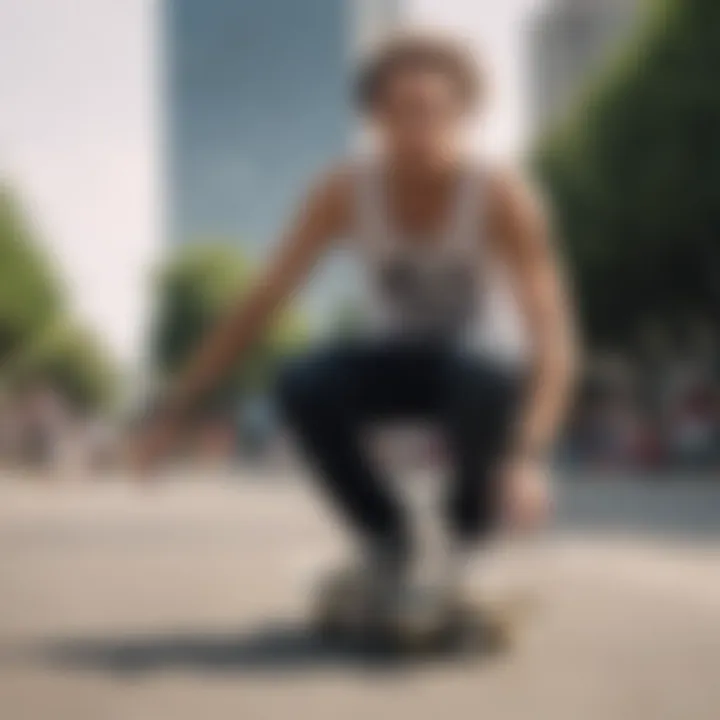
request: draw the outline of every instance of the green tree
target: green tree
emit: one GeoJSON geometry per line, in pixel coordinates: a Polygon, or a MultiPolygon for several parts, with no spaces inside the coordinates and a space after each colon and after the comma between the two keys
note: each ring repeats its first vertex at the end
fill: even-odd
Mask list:
{"type": "Polygon", "coordinates": [[[59,280],[45,254],[37,242],[29,222],[10,189],[0,185],[0,383],[6,390],[28,382],[49,382],[78,406],[89,409],[101,407],[112,399],[115,375],[110,359],[92,334],[68,318],[64,294],[59,280]]]}
{"type": "Polygon", "coordinates": [[[69,320],[60,320],[37,336],[24,348],[14,373],[14,380],[21,383],[36,382],[48,383],[62,392],[78,408],[88,410],[106,409],[114,399],[117,380],[116,371],[106,350],[102,347],[92,332],[69,320]]]}
{"type": "MultiPolygon", "coordinates": [[[[153,340],[153,357],[161,377],[167,378],[182,368],[205,335],[225,311],[249,289],[253,275],[252,265],[235,245],[203,242],[184,246],[160,272],[157,288],[158,311],[153,340]]],[[[225,402],[240,392],[265,388],[269,382],[278,360],[303,342],[306,336],[306,328],[298,314],[289,311],[282,314],[267,335],[258,341],[249,355],[209,401],[214,404],[225,402]]]]}
{"type": "Polygon", "coordinates": [[[622,56],[597,80],[567,122],[543,142],[536,156],[536,166],[554,205],[558,227],[565,240],[589,339],[599,343],[623,343],[643,324],[658,318],[679,322],[698,316],[720,323],[720,87],[715,76],[720,65],[720,4],[715,0],[657,0],[649,10],[648,19],[622,56]]]}
{"type": "Polygon", "coordinates": [[[62,295],[59,284],[44,256],[38,247],[28,222],[8,187],[0,186],[0,368],[33,337],[52,321],[61,306],[62,295]]]}

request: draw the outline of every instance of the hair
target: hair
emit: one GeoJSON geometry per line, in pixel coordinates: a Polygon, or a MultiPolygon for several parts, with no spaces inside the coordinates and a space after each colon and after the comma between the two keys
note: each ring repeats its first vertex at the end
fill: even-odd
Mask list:
{"type": "Polygon", "coordinates": [[[355,99],[362,111],[373,110],[381,102],[389,81],[396,74],[410,70],[430,70],[444,75],[455,87],[459,100],[465,109],[471,109],[484,99],[486,85],[484,73],[469,50],[462,42],[438,35],[412,34],[404,34],[391,37],[363,62],[356,78],[355,99]]]}

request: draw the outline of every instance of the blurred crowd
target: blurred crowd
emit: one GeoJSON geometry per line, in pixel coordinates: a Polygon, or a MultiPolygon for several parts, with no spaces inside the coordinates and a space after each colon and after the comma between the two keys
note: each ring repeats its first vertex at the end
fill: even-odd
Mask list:
{"type": "Polygon", "coordinates": [[[27,469],[54,474],[67,472],[76,475],[86,472],[102,473],[119,465],[121,457],[121,436],[118,425],[105,415],[86,411],[70,401],[60,390],[49,383],[38,381],[0,398],[0,463],[3,467],[27,469]]]}
{"type": "Polygon", "coordinates": [[[589,363],[569,424],[563,448],[563,458],[570,463],[608,467],[653,469],[664,468],[711,468],[720,465],[720,376],[716,344],[709,330],[698,328],[671,344],[659,333],[648,333],[636,352],[607,354],[589,363]]]}

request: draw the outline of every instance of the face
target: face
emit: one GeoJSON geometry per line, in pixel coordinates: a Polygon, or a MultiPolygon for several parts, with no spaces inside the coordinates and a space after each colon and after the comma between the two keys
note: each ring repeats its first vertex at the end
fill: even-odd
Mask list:
{"type": "Polygon", "coordinates": [[[466,112],[456,86],[451,79],[441,72],[428,69],[408,69],[400,71],[389,77],[383,94],[373,114],[373,120],[385,149],[394,154],[411,156],[415,159],[431,158],[456,142],[461,131],[466,112]]]}

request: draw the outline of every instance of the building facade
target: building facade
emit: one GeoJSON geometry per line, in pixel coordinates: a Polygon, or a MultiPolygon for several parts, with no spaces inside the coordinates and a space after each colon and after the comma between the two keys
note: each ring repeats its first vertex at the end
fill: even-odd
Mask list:
{"type": "Polygon", "coordinates": [[[217,239],[233,239],[253,250],[276,235],[306,182],[333,157],[345,153],[353,135],[348,81],[355,52],[392,20],[392,0],[324,0],[241,2],[234,0],[165,0],[163,24],[165,29],[166,233],[171,244],[217,239]]]}
{"type": "Polygon", "coordinates": [[[528,92],[531,124],[537,132],[559,118],[569,109],[584,85],[628,36],[635,24],[638,13],[636,0],[551,0],[532,19],[528,41],[530,71],[528,92]]]}

